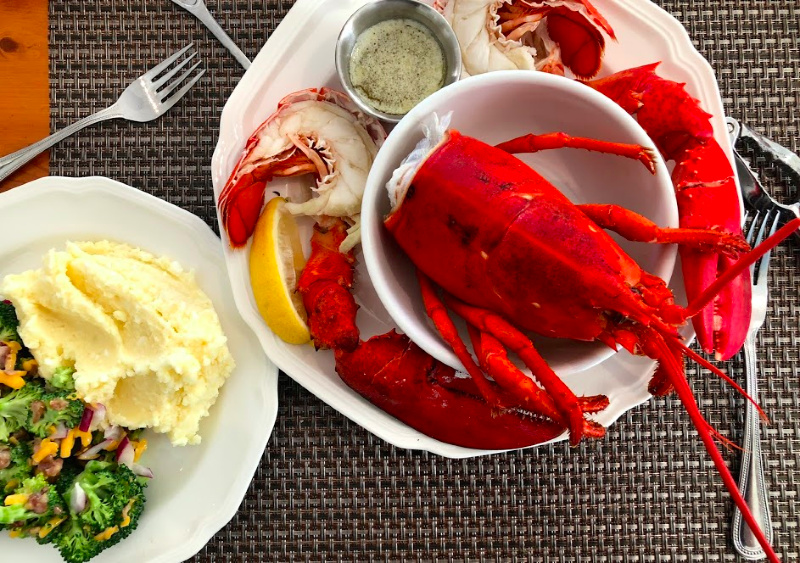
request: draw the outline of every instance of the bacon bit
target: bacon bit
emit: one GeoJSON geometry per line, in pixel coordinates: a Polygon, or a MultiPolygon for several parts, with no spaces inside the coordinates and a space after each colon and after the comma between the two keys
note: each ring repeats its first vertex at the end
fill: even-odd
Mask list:
{"type": "Polygon", "coordinates": [[[20,493],[22,494],[15,494],[7,496],[4,501],[5,506],[19,505],[23,505],[27,502],[29,498],[29,494],[20,493]]]}
{"type": "Polygon", "coordinates": [[[74,446],[75,438],[75,430],[71,428],[68,432],[67,437],[62,440],[60,444],[60,450],[59,454],[61,458],[66,458],[70,457],[72,450],[74,446]]]}
{"type": "Polygon", "coordinates": [[[27,502],[25,504],[25,508],[37,514],[44,514],[48,508],[48,500],[46,490],[36,493],[30,495],[27,502]]]}
{"type": "Polygon", "coordinates": [[[98,534],[93,538],[100,542],[109,540],[113,535],[119,531],[119,529],[117,526],[113,526],[98,534]]]}
{"type": "Polygon", "coordinates": [[[5,469],[10,466],[11,458],[11,450],[4,446],[0,445],[0,470],[5,469]]]}
{"type": "Polygon", "coordinates": [[[48,438],[43,439],[38,448],[32,457],[33,464],[37,465],[47,457],[54,455],[58,452],[58,444],[52,441],[48,438]]]}
{"type": "Polygon", "coordinates": [[[66,520],[66,516],[58,518],[58,517],[53,518],[41,527],[38,533],[38,537],[42,539],[44,538],[58,526],[64,521],[66,520]]]}
{"type": "Polygon", "coordinates": [[[6,386],[16,390],[22,388],[26,383],[23,377],[26,373],[22,371],[11,371],[9,372],[0,372],[0,384],[6,385],[6,386]]]}
{"type": "Polygon", "coordinates": [[[42,417],[46,411],[46,407],[43,401],[37,400],[30,403],[30,408],[32,415],[31,421],[36,424],[42,417]]]}
{"type": "Polygon", "coordinates": [[[39,464],[36,471],[43,473],[46,477],[51,478],[56,477],[60,472],[62,470],[64,461],[61,459],[55,458],[51,455],[43,459],[39,464]]]}
{"type": "Polygon", "coordinates": [[[142,455],[146,450],[148,446],[147,439],[142,439],[135,443],[134,450],[134,463],[138,463],[142,455]]]}
{"type": "Polygon", "coordinates": [[[50,408],[56,411],[61,411],[67,408],[69,404],[67,401],[61,398],[55,398],[57,399],[52,399],[49,403],[50,408]]]}

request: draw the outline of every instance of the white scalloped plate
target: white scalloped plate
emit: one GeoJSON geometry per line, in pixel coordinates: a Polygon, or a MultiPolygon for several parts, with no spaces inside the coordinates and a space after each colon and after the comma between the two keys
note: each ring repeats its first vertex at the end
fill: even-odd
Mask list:
{"type": "MultiPolygon", "coordinates": [[[[211,164],[215,192],[217,196],[239,158],[249,134],[275,110],[277,102],[286,94],[305,88],[327,86],[342,89],[334,69],[334,46],[339,32],[348,17],[367,0],[298,0],[267,42],[227,102],[222,114],[219,139],[211,164]]],[[[492,452],[452,446],[430,438],[385,413],[355,393],[337,377],[331,352],[315,352],[312,346],[295,346],[286,344],[274,336],[259,316],[250,290],[247,251],[234,251],[226,247],[225,256],[236,302],[244,318],[256,332],[269,357],[285,372],[319,398],[378,436],[399,447],[426,450],[440,455],[457,458],[486,454],[492,452]]],[[[724,119],[724,112],[715,77],[710,66],[694,48],[685,30],[677,20],[647,0],[597,0],[594,4],[616,31],[619,42],[608,44],[602,75],[661,60],[659,75],[687,84],[689,93],[699,99],[706,110],[712,114],[716,137],[731,158],[724,119]]],[[[655,366],[654,361],[622,352],[588,370],[565,377],[566,383],[578,394],[607,394],[611,405],[595,418],[607,427],[628,410],[648,400],[647,382],[655,366]]],[[[364,338],[395,328],[390,318],[379,302],[369,281],[361,256],[357,253],[358,259],[356,298],[361,307],[358,321],[364,338]]],[[[282,191],[301,184],[308,179],[278,179],[269,184],[268,191],[282,191]]],[[[672,288],[678,299],[684,299],[681,283],[672,288]]],[[[677,269],[673,279],[681,279],[677,269]]]]}
{"type": "MultiPolygon", "coordinates": [[[[178,563],[194,555],[237,513],[260,460],[277,415],[277,368],[264,356],[251,329],[241,319],[225,274],[225,264],[219,239],[200,218],[167,202],[110,179],[101,177],[74,178],[46,177],[0,195],[0,214],[6,234],[0,254],[0,276],[41,266],[42,256],[51,248],[62,248],[67,240],[116,240],[171,258],[196,274],[197,282],[214,304],[237,365],[208,415],[201,423],[201,445],[173,448],[165,436],[147,432],[149,447],[142,461],[156,473],[146,491],[147,504],[138,527],[130,537],[91,560],[97,563],[178,563]]],[[[0,532],[0,561],[32,561],[48,563],[63,561],[54,547],[37,545],[32,539],[11,539],[6,532],[0,532]]]]}

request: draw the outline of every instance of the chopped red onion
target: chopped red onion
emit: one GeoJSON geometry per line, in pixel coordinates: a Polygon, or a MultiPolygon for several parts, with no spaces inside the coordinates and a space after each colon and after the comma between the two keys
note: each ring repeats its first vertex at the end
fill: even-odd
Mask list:
{"type": "Polygon", "coordinates": [[[135,451],[132,444],[126,435],[120,442],[116,451],[116,462],[131,468],[134,462],[135,451]]]}
{"type": "Polygon", "coordinates": [[[104,421],[105,423],[107,413],[106,408],[103,404],[98,403],[94,407],[94,417],[91,423],[90,427],[90,431],[97,430],[104,421]]]}
{"type": "Polygon", "coordinates": [[[130,467],[133,473],[138,476],[150,479],[154,477],[154,475],[151,469],[147,467],[134,463],[130,467]]]}
{"type": "Polygon", "coordinates": [[[90,460],[96,458],[100,452],[110,445],[114,443],[115,440],[110,439],[106,439],[101,442],[84,451],[77,455],[77,459],[82,460],[90,460]]]}
{"type": "Polygon", "coordinates": [[[124,432],[122,428],[118,426],[111,426],[104,431],[104,439],[106,440],[117,441],[121,440],[124,435],[124,432]]]}
{"type": "Polygon", "coordinates": [[[94,415],[94,411],[91,406],[87,404],[85,407],[80,424],[79,425],[79,430],[82,432],[88,432],[92,422],[94,415]]]}
{"type": "Polygon", "coordinates": [[[50,438],[57,439],[63,439],[67,437],[69,431],[63,422],[62,422],[57,425],[55,433],[50,438]]]}
{"type": "Polygon", "coordinates": [[[70,495],[70,509],[73,514],[78,514],[85,510],[87,503],[87,495],[78,482],[75,482],[70,495]]]}

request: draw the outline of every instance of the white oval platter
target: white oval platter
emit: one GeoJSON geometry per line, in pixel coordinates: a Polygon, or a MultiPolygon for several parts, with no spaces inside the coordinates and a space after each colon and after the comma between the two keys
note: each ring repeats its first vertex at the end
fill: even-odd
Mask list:
{"type": "MultiPolygon", "coordinates": [[[[351,14],[367,0],[298,0],[269,39],[227,102],[221,117],[220,136],[211,164],[215,195],[219,193],[241,155],[248,137],[275,109],[278,101],[287,94],[301,89],[324,86],[341,89],[334,67],[334,48],[339,31],[351,14]]],[[[286,373],[322,400],[374,434],[399,447],[424,450],[452,458],[476,456],[493,452],[459,447],[437,441],[413,429],[374,406],[347,387],[335,373],[331,352],[315,352],[311,345],[299,346],[289,345],[274,336],[259,315],[250,288],[247,250],[233,251],[226,245],[225,256],[236,302],[244,318],[257,334],[269,357],[286,373]]],[[[684,28],[670,15],[647,0],[597,0],[594,4],[615,30],[619,41],[608,44],[601,75],[661,60],[660,76],[688,84],[687,89],[711,115],[716,137],[731,158],[724,119],[724,112],[713,70],[693,46],[684,28]]],[[[648,400],[647,383],[655,365],[654,361],[622,352],[591,368],[565,377],[565,382],[578,394],[607,394],[611,405],[595,418],[607,427],[628,410],[648,400]]],[[[360,306],[358,322],[363,338],[396,328],[379,302],[369,281],[361,254],[357,252],[358,263],[355,296],[360,306]]],[[[308,178],[275,180],[268,187],[268,192],[282,192],[308,182],[308,178]]],[[[684,300],[680,272],[677,268],[671,285],[679,301],[684,300]]]]}

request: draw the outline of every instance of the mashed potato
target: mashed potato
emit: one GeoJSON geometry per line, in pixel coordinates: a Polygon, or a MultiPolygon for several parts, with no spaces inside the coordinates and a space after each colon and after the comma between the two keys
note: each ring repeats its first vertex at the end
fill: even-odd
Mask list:
{"type": "Polygon", "coordinates": [[[175,446],[200,443],[199,423],[216,400],[220,388],[232,371],[234,364],[217,315],[210,300],[197,285],[192,274],[183,270],[179,264],[126,245],[103,241],[68,243],[65,251],[52,250],[45,254],[43,268],[5,277],[0,286],[0,294],[14,303],[20,322],[19,333],[39,364],[40,373],[48,379],[59,366],[74,366],[77,393],[84,401],[105,404],[109,423],[132,428],[148,428],[167,434],[175,446]]]}

